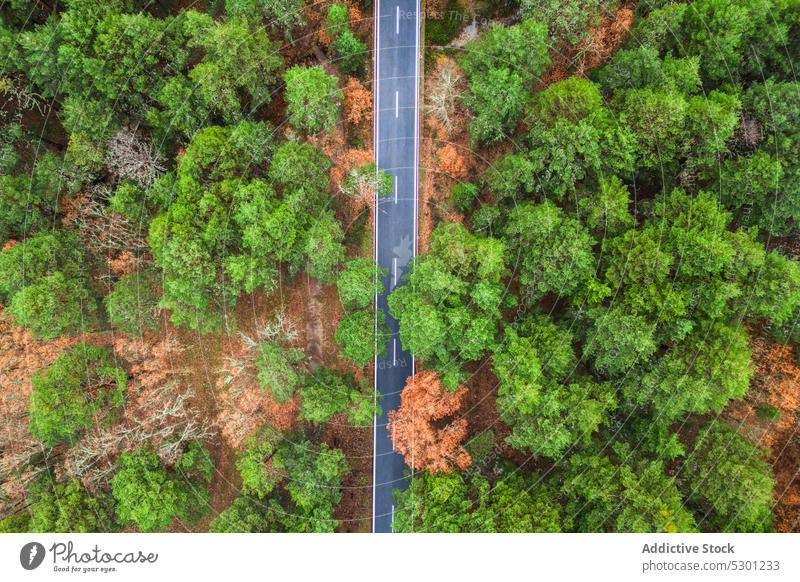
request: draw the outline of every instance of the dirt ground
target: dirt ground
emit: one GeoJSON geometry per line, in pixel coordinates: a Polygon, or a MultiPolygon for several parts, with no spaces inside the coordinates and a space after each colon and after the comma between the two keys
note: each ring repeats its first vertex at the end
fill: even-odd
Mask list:
{"type": "Polygon", "coordinates": [[[743,400],[730,402],[725,411],[741,432],[768,450],[767,461],[772,465],[776,482],[775,493],[775,528],[782,532],[800,532],[800,368],[796,354],[797,347],[791,344],[776,342],[770,338],[755,336],[752,341],[753,357],[755,372],[750,389],[743,400]],[[763,412],[765,406],[774,407],[781,415],[776,419],[766,418],[763,412]]]}

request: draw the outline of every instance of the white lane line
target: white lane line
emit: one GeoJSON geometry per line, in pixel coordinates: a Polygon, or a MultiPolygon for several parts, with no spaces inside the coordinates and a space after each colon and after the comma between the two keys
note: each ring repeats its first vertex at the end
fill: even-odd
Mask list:
{"type": "Polygon", "coordinates": [[[396,351],[397,353],[397,342],[396,338],[394,339],[393,340],[393,365],[396,366],[397,364],[396,351]]]}
{"type": "Polygon", "coordinates": [[[394,531],[393,525],[394,519],[395,507],[393,503],[391,510],[392,529],[393,533],[394,531]]]}
{"type": "Polygon", "coordinates": [[[396,95],[395,112],[395,117],[398,118],[399,116],[399,91],[396,91],[396,95]]]}
{"type": "MultiPolygon", "coordinates": [[[[375,87],[374,111],[380,111],[379,91],[377,89],[380,76],[380,0],[376,0],[374,11],[374,49],[375,61],[373,87],[375,87]]],[[[372,487],[372,532],[375,532],[376,524],[377,462],[375,449],[378,437],[378,415],[374,412],[373,419],[373,464],[372,487]]],[[[378,400],[378,347],[377,340],[378,318],[378,294],[376,290],[375,297],[375,316],[374,326],[375,350],[373,384],[373,401],[376,411],[378,400]]],[[[378,263],[378,223],[379,215],[377,211],[378,205],[378,194],[376,189],[374,196],[374,203],[375,213],[373,241],[375,262],[378,263]]],[[[373,118],[374,124],[373,142],[377,142],[379,134],[379,115],[375,114],[373,118]]],[[[374,147],[376,167],[376,177],[379,176],[378,144],[374,143],[374,147]]]]}
{"type": "Polygon", "coordinates": [[[399,3],[396,8],[396,34],[399,35],[400,31],[400,8],[399,3]]]}
{"type": "MultiPolygon", "coordinates": [[[[421,1],[417,0],[416,5],[415,24],[416,28],[415,49],[415,88],[414,151],[414,182],[413,186],[414,198],[414,208],[413,227],[414,233],[413,256],[416,256],[418,252],[418,195],[419,173],[419,136],[420,132],[419,123],[420,114],[419,109],[420,85],[420,61],[422,57],[420,42],[421,22],[421,1]]],[[[414,361],[412,356],[412,374],[415,373],[414,361]]]]}
{"type": "Polygon", "coordinates": [[[395,198],[394,203],[397,204],[398,202],[398,178],[396,174],[394,177],[394,188],[395,198]]]}
{"type": "Polygon", "coordinates": [[[397,287],[397,258],[393,258],[393,287],[397,287]]]}

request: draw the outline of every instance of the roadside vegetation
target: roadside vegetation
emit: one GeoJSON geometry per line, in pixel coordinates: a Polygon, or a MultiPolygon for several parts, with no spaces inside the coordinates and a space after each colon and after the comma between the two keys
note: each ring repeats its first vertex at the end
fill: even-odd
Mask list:
{"type": "Polygon", "coordinates": [[[800,271],[797,241],[800,211],[798,93],[791,67],[799,55],[796,3],[702,0],[689,3],[644,0],[637,3],[532,0],[492,11],[485,3],[440,2],[428,4],[432,47],[427,53],[425,166],[422,255],[410,267],[405,286],[390,295],[390,311],[400,322],[400,335],[424,363],[407,386],[395,421],[395,444],[415,471],[409,490],[397,494],[400,531],[764,531],[797,529],[797,480],[784,475],[781,465],[798,467],[796,435],[772,436],[785,409],[797,423],[797,388],[786,383],[786,364],[763,372],[764,350],[784,348],[797,359],[800,271]],[[781,384],[784,392],[765,394],[763,387],[781,384]]]}
{"type": "Polygon", "coordinates": [[[363,367],[374,353],[372,307],[376,270],[371,257],[371,173],[371,92],[366,86],[370,19],[362,18],[359,4],[330,2],[308,6],[301,0],[228,0],[186,8],[179,2],[65,0],[53,3],[13,2],[0,6],[0,245],[0,295],[2,328],[0,474],[0,529],[10,531],[333,531],[354,514],[345,529],[366,529],[369,491],[364,448],[376,405],[363,367]],[[339,510],[344,479],[360,487],[361,495],[344,500],[353,508],[339,510]]]}

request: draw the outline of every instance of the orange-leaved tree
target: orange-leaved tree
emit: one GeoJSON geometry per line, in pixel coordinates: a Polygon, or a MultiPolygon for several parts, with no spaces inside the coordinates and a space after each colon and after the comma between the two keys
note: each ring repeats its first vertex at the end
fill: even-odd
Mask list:
{"type": "Polygon", "coordinates": [[[404,457],[407,464],[414,470],[426,469],[432,472],[450,472],[455,468],[463,470],[471,465],[471,457],[461,443],[467,435],[467,420],[458,414],[467,389],[462,386],[453,392],[443,387],[435,371],[421,371],[409,378],[401,395],[401,404],[398,410],[390,412],[388,429],[391,433],[394,446],[404,457]]]}

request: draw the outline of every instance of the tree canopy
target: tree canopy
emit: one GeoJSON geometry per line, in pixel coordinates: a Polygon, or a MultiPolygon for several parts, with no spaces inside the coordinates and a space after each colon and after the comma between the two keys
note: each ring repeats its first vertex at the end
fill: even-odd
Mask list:
{"type": "Polygon", "coordinates": [[[62,441],[72,444],[80,432],[106,420],[118,410],[124,403],[127,374],[124,369],[116,365],[108,349],[82,342],[61,355],[47,369],[33,376],[29,415],[30,431],[33,436],[50,446],[62,441]]]}
{"type": "Polygon", "coordinates": [[[410,263],[405,285],[397,288],[389,297],[390,312],[400,323],[400,335],[403,345],[419,358],[427,361],[440,372],[446,385],[454,388],[462,377],[461,363],[476,360],[497,346],[502,307],[513,303],[513,298],[503,284],[503,278],[508,272],[503,241],[491,238],[481,238],[471,234],[463,225],[452,223],[439,226],[431,235],[430,251],[410,263]]]}

